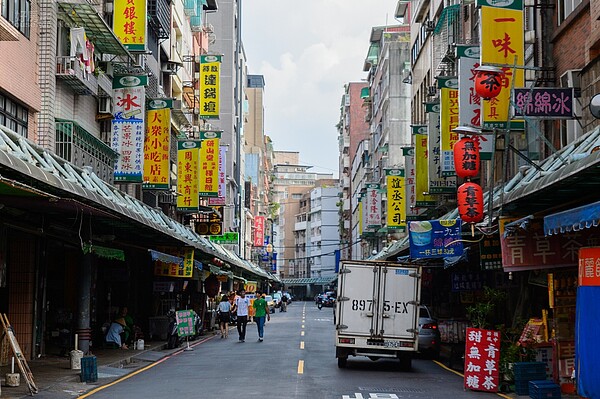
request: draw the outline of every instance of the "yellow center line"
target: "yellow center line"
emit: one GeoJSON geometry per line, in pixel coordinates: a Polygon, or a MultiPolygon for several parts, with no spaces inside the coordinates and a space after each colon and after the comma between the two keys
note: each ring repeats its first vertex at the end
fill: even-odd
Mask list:
{"type": "Polygon", "coordinates": [[[305,327],[304,323],[303,325],[302,323],[302,329],[306,328],[305,327]]]}
{"type": "Polygon", "coordinates": [[[297,369],[298,374],[303,374],[304,366],[304,362],[303,360],[299,360],[298,365],[298,369],[297,369]]]}
{"type": "Polygon", "coordinates": [[[301,341],[300,345],[300,349],[302,349],[303,350],[305,345],[304,342],[305,341],[301,341]]]}
{"type": "Polygon", "coordinates": [[[304,336],[305,334],[305,333],[303,330],[301,333],[301,336],[304,336]]]}

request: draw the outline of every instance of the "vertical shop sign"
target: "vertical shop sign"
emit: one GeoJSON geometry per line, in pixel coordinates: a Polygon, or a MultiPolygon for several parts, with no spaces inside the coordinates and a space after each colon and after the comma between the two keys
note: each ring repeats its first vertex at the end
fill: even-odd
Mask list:
{"type": "Polygon", "coordinates": [[[458,134],[452,130],[458,126],[459,118],[458,83],[457,77],[440,77],[438,80],[438,86],[441,91],[440,99],[441,103],[440,118],[441,118],[440,129],[440,148],[441,170],[442,176],[455,176],[453,153],[454,142],[458,141],[458,134]]]}
{"type": "Polygon", "coordinates": [[[479,245],[480,251],[480,264],[482,270],[498,270],[502,269],[502,254],[501,250],[500,237],[498,233],[490,236],[485,236],[479,245]]]}
{"type": "Polygon", "coordinates": [[[386,175],[387,197],[387,225],[388,229],[401,230],[406,230],[406,208],[405,203],[406,199],[404,169],[390,169],[385,171],[386,175]]]}
{"type": "Polygon", "coordinates": [[[254,221],[254,247],[260,247],[264,246],[265,219],[265,217],[263,216],[255,216],[254,221]]]}
{"type": "Polygon", "coordinates": [[[578,286],[600,286],[600,247],[584,247],[579,249],[579,271],[578,286]]]}
{"type": "Polygon", "coordinates": [[[147,115],[146,137],[144,143],[144,189],[170,189],[170,132],[172,99],[157,99],[149,101],[147,115]]]}
{"type": "Polygon", "coordinates": [[[359,236],[362,235],[362,234],[364,230],[363,225],[364,227],[364,203],[363,205],[364,198],[363,194],[360,194],[358,198],[358,210],[359,224],[359,236]]]}
{"type": "MultiPolygon", "coordinates": [[[[407,221],[418,219],[419,210],[416,206],[416,177],[415,154],[414,147],[402,148],[405,164],[404,175],[405,176],[404,183],[405,190],[404,191],[405,198],[404,199],[406,217],[403,219],[407,221]]],[[[389,207],[389,191],[388,193],[388,209],[389,207]]],[[[389,220],[389,213],[388,218],[389,220]]]]}
{"type": "Polygon", "coordinates": [[[366,227],[369,229],[375,229],[381,227],[381,201],[380,184],[373,183],[369,183],[365,186],[367,187],[366,194],[366,227]]]}
{"type": "Polygon", "coordinates": [[[200,197],[218,197],[219,191],[219,154],[220,148],[219,144],[221,136],[221,131],[201,131],[200,134],[201,138],[200,159],[200,188],[199,193],[200,197]]]}
{"type": "MultiPolygon", "coordinates": [[[[496,128],[505,129],[510,118],[509,113],[510,109],[511,89],[524,87],[524,68],[511,68],[512,65],[524,66],[524,33],[523,0],[506,1],[486,0],[478,0],[481,14],[481,65],[487,65],[491,64],[504,65],[501,69],[505,72],[502,81],[502,89],[498,96],[487,101],[482,101],[482,111],[483,127],[489,129],[496,128]]],[[[523,121],[511,121],[511,127],[515,128],[523,125],[523,121]]]]}
{"type": "Polygon", "coordinates": [[[178,164],[177,173],[178,178],[177,183],[177,190],[178,194],[177,201],[177,211],[197,211],[199,208],[199,168],[200,146],[200,141],[196,140],[178,141],[177,164],[178,164]]]}
{"type": "Polygon", "coordinates": [[[200,118],[205,119],[219,119],[220,83],[220,69],[222,56],[218,55],[200,55],[200,118]]]}
{"type": "Polygon", "coordinates": [[[185,247],[183,251],[183,277],[189,277],[191,278],[193,274],[194,264],[194,248],[192,247],[185,247]]]}
{"type": "Polygon", "coordinates": [[[499,385],[499,371],[500,349],[501,343],[499,331],[473,328],[466,328],[466,335],[464,377],[464,385],[466,389],[490,392],[497,392],[499,385]]]}
{"type": "Polygon", "coordinates": [[[220,205],[224,206],[226,203],[226,158],[227,154],[228,146],[224,145],[220,145],[219,149],[218,174],[218,197],[211,197],[207,200],[209,205],[220,205]]]}
{"type": "Polygon", "coordinates": [[[113,114],[111,148],[120,155],[115,164],[114,176],[115,182],[143,182],[144,140],[145,106],[145,87],[147,83],[147,75],[131,76],[115,76],[113,83],[113,97],[114,109],[113,114]]]}
{"type": "Polygon", "coordinates": [[[457,184],[456,181],[456,176],[452,176],[446,177],[442,175],[441,163],[440,122],[440,103],[425,103],[428,120],[428,125],[427,129],[428,139],[428,192],[431,194],[455,193],[457,184]]]}
{"type": "Polygon", "coordinates": [[[144,51],[146,48],[146,0],[128,0],[126,1],[115,1],[113,6],[114,10],[113,15],[113,31],[125,48],[130,51],[144,51]]]}
{"type": "Polygon", "coordinates": [[[428,144],[427,127],[423,125],[419,125],[417,126],[413,126],[413,140],[415,152],[415,197],[415,205],[418,207],[427,207],[435,205],[435,201],[429,199],[427,195],[429,178],[428,169],[429,164],[428,157],[428,144]]]}

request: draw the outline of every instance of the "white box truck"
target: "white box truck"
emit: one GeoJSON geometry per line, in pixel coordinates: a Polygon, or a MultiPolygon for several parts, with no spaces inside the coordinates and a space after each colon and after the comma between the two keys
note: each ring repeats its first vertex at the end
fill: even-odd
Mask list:
{"type": "Polygon", "coordinates": [[[338,367],[346,367],[348,356],[365,356],[373,360],[381,358],[398,358],[403,369],[410,369],[413,357],[418,349],[418,322],[421,285],[421,267],[381,261],[342,261],[339,269],[337,300],[335,312],[336,333],[335,342],[338,367]]]}

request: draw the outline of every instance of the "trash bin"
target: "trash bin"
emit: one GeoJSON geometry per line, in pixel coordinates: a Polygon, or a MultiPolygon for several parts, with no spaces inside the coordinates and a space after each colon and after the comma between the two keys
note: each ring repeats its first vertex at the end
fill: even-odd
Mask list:
{"type": "Polygon", "coordinates": [[[81,382],[96,382],[98,378],[97,369],[97,361],[96,356],[85,356],[81,358],[81,382]]]}

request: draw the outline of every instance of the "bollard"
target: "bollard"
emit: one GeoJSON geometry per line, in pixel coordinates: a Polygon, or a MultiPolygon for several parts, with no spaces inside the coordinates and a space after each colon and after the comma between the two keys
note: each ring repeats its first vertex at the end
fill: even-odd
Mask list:
{"type": "Polygon", "coordinates": [[[18,373],[7,373],[5,377],[5,381],[7,386],[12,387],[18,387],[20,384],[20,374],[18,373]]]}
{"type": "Polygon", "coordinates": [[[83,356],[83,352],[80,350],[75,349],[70,352],[71,369],[74,370],[81,370],[81,360],[83,356]]]}

